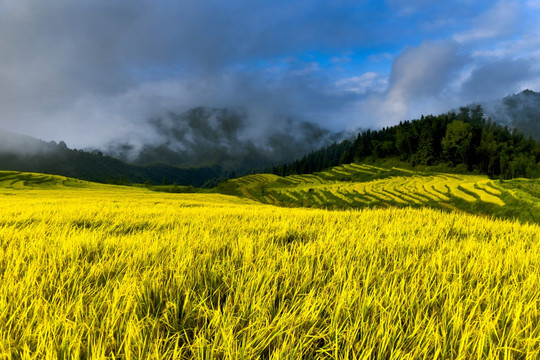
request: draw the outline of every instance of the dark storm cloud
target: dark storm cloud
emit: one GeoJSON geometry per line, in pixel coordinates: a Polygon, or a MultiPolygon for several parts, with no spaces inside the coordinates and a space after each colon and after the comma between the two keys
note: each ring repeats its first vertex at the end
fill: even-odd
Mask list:
{"type": "Polygon", "coordinates": [[[315,5],[310,1],[283,2],[223,1],[191,1],[173,2],[144,0],[126,1],[85,0],[77,1],[38,1],[21,0],[7,2],[0,17],[2,64],[10,63],[16,74],[25,71],[43,72],[43,78],[53,81],[48,75],[61,75],[59,82],[68,81],[70,86],[113,91],[130,84],[128,80],[139,77],[162,77],[161,71],[166,71],[167,78],[175,68],[180,74],[184,71],[211,71],[236,62],[286,55],[300,51],[332,49],[369,39],[367,28],[353,25],[358,21],[365,21],[371,17],[342,2],[339,6],[320,4],[315,5]]]}

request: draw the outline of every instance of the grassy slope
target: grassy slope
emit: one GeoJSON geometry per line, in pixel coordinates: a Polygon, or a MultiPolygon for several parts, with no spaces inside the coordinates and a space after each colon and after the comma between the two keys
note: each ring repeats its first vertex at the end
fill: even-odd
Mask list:
{"type": "MultiPolygon", "coordinates": [[[[343,211],[267,206],[245,198],[214,194],[171,194],[151,192],[146,189],[81,183],[82,187],[67,186],[75,180],[32,174],[2,174],[0,205],[0,358],[44,359],[48,358],[249,359],[347,358],[408,359],[538,358],[540,333],[539,317],[540,253],[538,225],[488,219],[463,213],[445,213],[430,209],[395,208],[343,211]]],[[[301,178],[248,177],[240,188],[251,194],[261,180],[278,184],[280,189],[321,186],[316,175],[302,186],[301,178]]],[[[384,180],[388,178],[367,172],[360,175],[384,180]]],[[[531,184],[515,182],[515,192],[531,184]]],[[[413,179],[420,175],[394,172],[398,175],[413,179]]]]}
{"type": "Polygon", "coordinates": [[[218,192],[243,196],[264,203],[292,207],[311,207],[336,209],[351,208],[403,206],[420,207],[427,206],[440,209],[465,211],[470,213],[508,218],[517,218],[525,221],[540,222],[540,181],[536,179],[516,179],[502,182],[492,180],[482,175],[468,175],[414,171],[392,167],[386,168],[367,165],[350,164],[336,167],[318,173],[283,177],[267,174],[250,175],[221,184],[217,189],[218,192]]]}
{"type": "Polygon", "coordinates": [[[34,188],[46,189],[70,187],[82,188],[87,187],[99,186],[98,184],[94,184],[86,181],[60,176],[35,173],[28,173],[13,171],[0,171],[0,188],[5,189],[21,189],[34,188]]]}

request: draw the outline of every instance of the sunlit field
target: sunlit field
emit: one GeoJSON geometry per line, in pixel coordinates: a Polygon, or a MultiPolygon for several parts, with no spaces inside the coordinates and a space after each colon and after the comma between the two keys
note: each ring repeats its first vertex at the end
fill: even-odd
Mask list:
{"type": "MultiPolygon", "coordinates": [[[[287,208],[265,205],[243,198],[217,194],[167,194],[133,188],[98,185],[56,177],[21,176],[13,173],[11,178],[4,174],[0,195],[0,359],[86,358],[91,359],[224,359],[255,358],[288,359],[309,358],[362,359],[540,359],[540,226],[425,208],[399,208],[332,211],[317,209],[287,208]]],[[[496,194],[486,183],[484,192],[496,194]]]]}
{"type": "Polygon", "coordinates": [[[449,211],[463,211],[476,214],[540,223],[540,179],[516,179],[501,181],[490,179],[484,175],[470,175],[415,171],[396,168],[385,168],[362,164],[346,164],[313,174],[293,175],[282,177],[270,174],[254,174],[231,180],[218,186],[218,190],[224,193],[242,196],[262,203],[288,207],[308,207],[332,209],[352,209],[390,207],[429,207],[449,211]]]}

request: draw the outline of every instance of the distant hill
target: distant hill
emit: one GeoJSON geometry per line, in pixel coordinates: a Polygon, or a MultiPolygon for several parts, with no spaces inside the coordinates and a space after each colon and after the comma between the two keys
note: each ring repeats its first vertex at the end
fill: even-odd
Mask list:
{"type": "Polygon", "coordinates": [[[104,185],[67,177],[63,176],[46,174],[23,172],[13,171],[0,171],[0,189],[39,189],[88,188],[113,188],[113,185],[104,185]]]}
{"type": "MultiPolygon", "coordinates": [[[[271,172],[278,175],[306,174],[324,170],[329,167],[355,162],[374,163],[382,159],[394,158],[406,162],[410,165],[420,167],[437,165],[449,172],[477,172],[504,179],[521,177],[536,178],[540,177],[540,141],[532,139],[516,129],[512,129],[485,117],[483,109],[479,104],[460,108],[458,113],[454,111],[436,116],[430,115],[409,121],[402,121],[397,125],[377,130],[369,130],[359,133],[355,141],[344,141],[313,152],[296,161],[271,168],[271,172]]],[[[529,96],[533,99],[538,95],[520,95],[529,96]]],[[[511,103],[513,98],[505,102],[511,103]]],[[[533,124],[532,120],[526,123],[533,124]]]]}
{"type": "Polygon", "coordinates": [[[98,152],[94,153],[68,148],[64,142],[59,143],[42,141],[31,137],[0,130],[0,170],[6,170],[41,173],[66,176],[84,180],[106,183],[119,183],[124,184],[132,182],[142,183],[147,182],[154,184],[172,184],[200,186],[211,180],[225,175],[222,169],[218,167],[206,167],[186,169],[160,164],[145,166],[132,165],[111,157],[105,156],[98,152]]]}
{"type": "Polygon", "coordinates": [[[527,136],[531,136],[537,140],[540,140],[540,93],[529,90],[526,90],[518,94],[508,96],[500,100],[486,105],[486,111],[493,120],[501,124],[517,129],[527,136]]]}

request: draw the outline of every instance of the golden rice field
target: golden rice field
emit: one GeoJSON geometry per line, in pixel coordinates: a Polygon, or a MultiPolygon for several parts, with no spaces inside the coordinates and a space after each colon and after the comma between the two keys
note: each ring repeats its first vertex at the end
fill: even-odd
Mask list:
{"type": "Polygon", "coordinates": [[[490,179],[484,175],[468,175],[437,173],[424,173],[395,168],[389,169],[367,165],[350,164],[336,167],[318,173],[283,177],[267,174],[250,175],[237,179],[230,180],[219,188],[223,193],[236,194],[262,203],[290,207],[311,207],[336,209],[378,207],[429,207],[454,211],[459,210],[477,214],[519,219],[540,223],[540,179],[516,179],[502,182],[490,179]]]}
{"type": "Polygon", "coordinates": [[[0,172],[0,359],[392,359],[539,359],[540,351],[540,226],[423,208],[380,208],[340,211],[281,207],[259,204],[248,199],[217,194],[165,194],[139,189],[92,184],[60,177],[0,172]]]}

